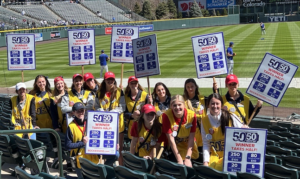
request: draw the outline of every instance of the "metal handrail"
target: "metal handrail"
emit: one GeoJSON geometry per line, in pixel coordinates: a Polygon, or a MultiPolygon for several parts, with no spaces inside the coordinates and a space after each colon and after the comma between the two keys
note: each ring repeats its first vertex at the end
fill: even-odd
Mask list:
{"type": "MultiPolygon", "coordinates": [[[[24,133],[28,134],[29,133],[49,133],[53,134],[56,140],[58,147],[58,155],[59,169],[59,173],[60,177],[64,177],[63,173],[62,156],[62,151],[61,140],[59,134],[54,130],[49,128],[46,128],[42,129],[36,129],[18,130],[0,130],[0,135],[3,134],[7,134],[7,135],[11,134],[24,133]]],[[[0,174],[0,179],[1,179],[1,175],[0,174]]]]}

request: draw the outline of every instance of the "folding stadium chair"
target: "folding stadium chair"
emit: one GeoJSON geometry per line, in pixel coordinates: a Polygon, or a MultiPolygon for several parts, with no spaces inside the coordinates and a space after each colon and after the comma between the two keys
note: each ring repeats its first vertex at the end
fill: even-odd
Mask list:
{"type": "Polygon", "coordinates": [[[267,140],[267,146],[275,146],[276,144],[276,142],[272,140],[267,140]]]}
{"type": "Polygon", "coordinates": [[[299,137],[299,134],[295,134],[290,132],[277,132],[276,134],[280,136],[289,138],[290,139],[292,137],[299,137]]]}
{"type": "Polygon", "coordinates": [[[46,146],[44,146],[42,142],[34,140],[28,139],[23,139],[15,135],[14,134],[15,141],[20,153],[21,154],[24,165],[29,168],[36,169],[40,172],[41,172],[43,168],[47,173],[48,171],[48,169],[45,158],[46,158],[46,146]]]}
{"type": "Polygon", "coordinates": [[[123,166],[114,166],[114,168],[115,174],[117,179],[155,179],[155,176],[142,172],[138,171],[133,171],[123,166]]]}
{"type": "Polygon", "coordinates": [[[292,150],[292,152],[296,153],[298,157],[299,155],[300,157],[300,144],[298,144],[294,142],[288,141],[281,141],[283,142],[279,142],[280,147],[285,148],[283,149],[288,149],[292,150]]]}
{"type": "Polygon", "coordinates": [[[10,130],[14,130],[14,125],[11,120],[12,119],[1,115],[0,118],[1,125],[2,125],[9,128],[10,130]]]}
{"type": "Polygon", "coordinates": [[[298,173],[297,169],[290,169],[277,164],[266,163],[265,166],[265,171],[264,176],[266,179],[271,178],[283,178],[298,179],[298,173]]]}
{"type": "Polygon", "coordinates": [[[300,128],[292,127],[294,128],[290,128],[290,132],[297,134],[300,134],[300,128]]]}
{"type": "Polygon", "coordinates": [[[237,179],[264,179],[262,178],[261,177],[251,173],[247,173],[237,172],[237,179]]]}
{"type": "Polygon", "coordinates": [[[161,174],[157,172],[155,174],[156,179],[177,179],[169,175],[163,174],[161,174]]]}
{"type": "Polygon", "coordinates": [[[298,144],[300,144],[300,137],[292,137],[291,140],[292,141],[298,144]]]}
{"type": "Polygon", "coordinates": [[[162,174],[164,174],[172,176],[175,178],[188,178],[186,179],[193,178],[195,175],[195,171],[193,168],[187,167],[183,165],[179,164],[163,159],[158,159],[154,158],[155,165],[156,171],[162,174]]]}
{"type": "Polygon", "coordinates": [[[153,164],[152,160],[148,160],[140,157],[138,157],[134,155],[129,152],[125,151],[122,151],[124,166],[132,170],[137,171],[135,170],[147,173],[149,173],[153,165],[153,164]]]}
{"type": "Polygon", "coordinates": [[[297,155],[291,151],[293,150],[288,149],[286,149],[276,146],[266,146],[266,153],[270,155],[274,155],[278,156],[285,155],[295,155],[293,156],[297,155]]]}
{"type": "Polygon", "coordinates": [[[298,156],[283,156],[281,157],[282,161],[282,166],[290,168],[297,169],[299,172],[300,168],[300,157],[298,156]]]}
{"type": "Polygon", "coordinates": [[[288,138],[286,137],[282,137],[278,135],[274,134],[269,134],[271,135],[267,135],[267,139],[270,140],[272,140],[276,142],[283,141],[288,141],[288,138]]]}
{"type": "Polygon", "coordinates": [[[79,158],[80,163],[82,171],[82,172],[84,179],[108,179],[115,178],[115,173],[114,168],[111,167],[106,165],[99,164],[97,165],[90,161],[84,158],[79,158]]]}
{"type": "Polygon", "coordinates": [[[285,122],[279,121],[278,123],[277,121],[277,126],[279,126],[287,128],[289,131],[291,127],[292,129],[293,123],[289,122],[285,122]]]}
{"type": "Polygon", "coordinates": [[[272,155],[266,154],[265,157],[265,163],[269,163],[280,164],[281,165],[282,164],[282,160],[278,158],[274,155],[272,155]]]}
{"type": "Polygon", "coordinates": [[[7,125],[0,120],[0,130],[14,130],[12,129],[7,125]]]}
{"type": "Polygon", "coordinates": [[[269,124],[268,131],[279,132],[288,132],[288,128],[275,125],[275,126],[270,125],[269,124]]]}
{"type": "Polygon", "coordinates": [[[212,179],[217,179],[215,178],[222,179],[229,179],[231,178],[229,173],[225,172],[221,172],[207,166],[199,165],[193,165],[193,167],[196,173],[196,178],[197,178],[201,179],[199,178],[212,179]]]}
{"type": "Polygon", "coordinates": [[[20,168],[21,167],[16,167],[15,169],[17,178],[20,179],[65,179],[64,177],[60,177],[54,176],[44,173],[43,172],[38,175],[33,175],[29,174],[25,171],[20,168]]]}

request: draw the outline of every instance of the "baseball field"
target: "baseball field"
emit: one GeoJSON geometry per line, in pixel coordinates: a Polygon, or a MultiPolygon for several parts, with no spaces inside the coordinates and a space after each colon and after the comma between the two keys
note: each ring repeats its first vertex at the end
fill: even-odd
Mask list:
{"type": "MultiPolygon", "coordinates": [[[[159,58],[161,69],[161,75],[152,77],[167,78],[195,78],[196,74],[192,48],[191,37],[204,34],[218,32],[223,32],[224,34],[226,49],[230,41],[234,42],[233,51],[237,54],[234,59],[234,73],[240,78],[252,78],[266,52],[273,54],[299,66],[300,62],[300,22],[283,22],[279,23],[265,23],[267,35],[261,35],[260,24],[248,24],[189,29],[149,32],[140,34],[140,36],[144,36],[156,33],[158,42],[159,58]]],[[[36,45],[36,70],[24,71],[24,80],[27,81],[34,79],[36,75],[42,74],[51,78],[61,75],[65,78],[71,78],[74,73],[81,73],[81,66],[70,67],[68,59],[68,46],[67,39],[60,41],[52,41],[36,45]]],[[[14,85],[21,80],[21,71],[7,71],[7,52],[3,49],[0,53],[0,87],[9,87],[14,85]]],[[[300,104],[298,89],[289,88],[280,105],[282,107],[296,107],[300,104]]],[[[96,55],[97,57],[102,49],[109,55],[110,53],[110,45],[111,35],[96,36],[96,55]]],[[[97,64],[93,65],[85,66],[85,72],[91,72],[99,79],[99,62],[97,59],[97,64]]],[[[117,63],[108,63],[109,70],[114,72],[120,78],[121,68],[121,64],[117,63]]],[[[124,79],[134,74],[133,64],[125,64],[124,71],[124,79]]],[[[205,95],[211,94],[211,89],[201,89],[205,95]]],[[[182,94],[182,89],[177,89],[173,88],[172,92],[182,94]]],[[[300,78],[300,74],[298,71],[294,77],[300,78]]],[[[226,93],[225,88],[222,93],[226,93]]],[[[243,93],[246,89],[241,89],[243,93]]]]}

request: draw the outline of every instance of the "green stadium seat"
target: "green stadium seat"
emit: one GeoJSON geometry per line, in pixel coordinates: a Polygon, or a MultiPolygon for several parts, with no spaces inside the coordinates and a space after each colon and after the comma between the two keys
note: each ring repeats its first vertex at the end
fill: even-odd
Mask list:
{"type": "Polygon", "coordinates": [[[128,168],[127,168],[123,166],[114,166],[115,174],[117,179],[155,179],[155,176],[142,172],[138,171],[133,171],[128,168]]]}
{"type": "Polygon", "coordinates": [[[195,171],[193,168],[187,167],[184,165],[179,164],[169,161],[165,159],[158,159],[154,158],[155,167],[156,171],[162,174],[164,174],[172,176],[175,178],[188,178],[186,179],[193,178],[195,175],[195,171]]]}
{"type": "Polygon", "coordinates": [[[2,163],[17,164],[20,166],[22,165],[22,159],[20,153],[18,152],[18,148],[15,142],[15,140],[13,136],[5,135],[0,135],[0,150],[2,153],[2,163]]]}
{"type": "Polygon", "coordinates": [[[284,178],[297,179],[299,178],[297,169],[290,169],[277,164],[266,163],[265,166],[264,177],[267,179],[271,179],[278,178],[282,179],[284,178]]]}
{"type": "Polygon", "coordinates": [[[276,134],[280,136],[289,138],[294,137],[299,137],[299,134],[297,134],[289,132],[277,132],[276,134]]]}
{"type": "Polygon", "coordinates": [[[193,167],[196,173],[196,178],[197,178],[201,179],[199,178],[212,179],[231,179],[231,175],[227,172],[221,172],[207,166],[199,165],[201,166],[197,165],[193,165],[193,167]]]}
{"type": "Polygon", "coordinates": [[[169,175],[163,174],[158,173],[160,172],[156,172],[155,175],[156,179],[177,179],[169,175]]]}
{"type": "Polygon", "coordinates": [[[14,130],[14,128],[12,125],[11,127],[7,125],[0,120],[0,130],[14,130]]]}
{"type": "Polygon", "coordinates": [[[125,151],[122,151],[123,160],[124,166],[132,170],[137,171],[135,170],[147,173],[149,173],[153,165],[153,164],[152,160],[148,160],[140,157],[138,157],[134,155],[129,152],[125,151]]]}
{"type": "Polygon", "coordinates": [[[277,146],[266,146],[266,153],[270,155],[274,155],[278,156],[285,155],[297,155],[291,151],[293,150],[288,149],[285,149],[277,146]]]}
{"type": "Polygon", "coordinates": [[[288,128],[275,125],[275,126],[270,125],[268,128],[268,131],[279,132],[288,132],[288,128]]]}
{"type": "Polygon", "coordinates": [[[300,137],[292,137],[291,140],[292,141],[298,144],[300,144],[300,137]]]}
{"type": "Polygon", "coordinates": [[[295,153],[296,153],[298,157],[299,155],[300,157],[300,144],[294,143],[296,142],[286,141],[282,141],[280,142],[279,143],[280,147],[287,149],[293,150],[291,151],[295,153]]]}
{"type": "Polygon", "coordinates": [[[42,142],[34,140],[28,139],[23,139],[15,135],[14,134],[15,141],[20,153],[22,157],[23,162],[26,167],[38,170],[40,173],[44,168],[44,171],[48,172],[48,169],[45,158],[46,158],[46,147],[42,142]]]}
{"type": "Polygon", "coordinates": [[[297,134],[300,134],[300,128],[292,127],[294,128],[290,128],[290,132],[297,134]]]}
{"type": "Polygon", "coordinates": [[[37,175],[33,175],[29,174],[25,171],[20,168],[21,167],[16,167],[15,169],[17,178],[20,179],[44,179],[44,178],[37,175]]]}
{"type": "Polygon", "coordinates": [[[278,123],[277,121],[277,126],[279,126],[287,128],[289,131],[291,127],[292,129],[293,123],[289,122],[285,122],[279,121],[278,123]]]}
{"type": "Polygon", "coordinates": [[[9,117],[9,118],[4,116],[0,116],[0,120],[1,124],[0,125],[2,125],[7,128],[7,126],[10,130],[14,130],[14,125],[11,120],[11,117],[9,117]]]}
{"type": "Polygon", "coordinates": [[[115,178],[115,173],[113,168],[109,166],[100,164],[97,165],[92,162],[91,161],[84,158],[79,158],[80,163],[82,170],[82,172],[84,179],[100,179],[98,178],[104,179],[108,179],[115,178]]]}
{"type": "Polygon", "coordinates": [[[271,135],[267,135],[267,139],[270,140],[272,140],[276,142],[283,141],[288,141],[288,138],[286,137],[282,137],[278,135],[274,134],[269,134],[271,135]]]}
{"type": "Polygon", "coordinates": [[[261,177],[254,174],[250,173],[237,172],[237,179],[264,179],[262,178],[261,177]]]}
{"type": "Polygon", "coordinates": [[[282,164],[282,160],[281,159],[276,157],[275,155],[271,155],[265,154],[265,163],[269,163],[280,164],[281,165],[282,164]]]}
{"type": "Polygon", "coordinates": [[[300,171],[300,157],[298,156],[283,156],[281,157],[282,161],[282,165],[285,167],[296,169],[299,171],[300,171]]]}
{"type": "Polygon", "coordinates": [[[276,144],[276,142],[272,140],[267,140],[267,146],[275,146],[276,144]]]}

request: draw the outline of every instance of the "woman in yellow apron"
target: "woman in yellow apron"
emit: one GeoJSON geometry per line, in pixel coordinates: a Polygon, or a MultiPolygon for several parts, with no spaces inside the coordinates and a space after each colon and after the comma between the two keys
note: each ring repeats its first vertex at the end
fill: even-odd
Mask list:
{"type": "MultiPolygon", "coordinates": [[[[26,87],[25,83],[17,83],[16,86],[16,92],[18,95],[11,98],[10,103],[10,104],[12,111],[11,120],[15,127],[14,128],[15,130],[30,129],[35,128],[39,128],[36,124],[36,116],[35,103],[35,99],[32,95],[28,94],[26,94],[26,87]]],[[[15,134],[22,138],[28,138],[35,139],[32,133],[27,134],[23,134],[22,133],[18,134],[15,134]]]]}
{"type": "Polygon", "coordinates": [[[217,93],[214,93],[208,97],[209,114],[202,119],[201,125],[201,129],[203,144],[203,165],[208,166],[217,170],[222,171],[223,167],[224,142],[225,127],[227,126],[231,127],[244,128],[248,128],[248,126],[243,124],[236,115],[225,110],[222,110],[223,104],[222,96],[217,93]]]}
{"type": "MultiPolygon", "coordinates": [[[[115,79],[115,74],[112,72],[106,72],[104,76],[104,79],[101,84],[98,91],[97,90],[96,97],[94,103],[88,102],[88,108],[93,108],[94,110],[101,111],[107,111],[118,112],[119,114],[119,144],[120,150],[121,152],[123,149],[124,133],[123,133],[125,129],[124,122],[123,113],[125,108],[125,104],[124,95],[122,89],[117,87],[117,83],[115,79]],[[94,105],[93,106],[89,107],[90,104],[94,105]]],[[[116,156],[106,155],[102,157],[107,160],[113,161],[115,157],[116,156]]],[[[123,166],[123,159],[120,151],[121,157],[119,157],[119,164],[123,166]]],[[[104,163],[108,166],[110,164],[104,163]]]]}
{"type": "Polygon", "coordinates": [[[29,93],[35,97],[36,121],[37,125],[41,128],[46,128],[57,129],[58,125],[57,120],[54,119],[54,114],[58,113],[57,112],[57,109],[52,98],[52,93],[48,79],[43,75],[38,75],[35,79],[33,89],[29,93]]]}
{"type": "Polygon", "coordinates": [[[60,131],[65,134],[66,134],[67,126],[66,116],[62,113],[61,108],[61,103],[62,97],[68,95],[68,88],[65,82],[64,81],[63,77],[59,76],[54,79],[54,86],[53,95],[53,99],[57,107],[57,117],[58,121],[59,129],[55,129],[55,130],[60,131]]]}
{"type": "Polygon", "coordinates": [[[140,111],[143,105],[148,103],[148,94],[144,91],[143,90],[142,86],[138,83],[138,79],[134,76],[130,76],[128,79],[128,84],[125,90],[125,97],[126,109],[124,113],[124,116],[126,120],[125,122],[126,122],[128,129],[128,138],[132,140],[132,136],[130,134],[130,133],[134,120],[137,120],[140,116],[140,111]]]}
{"type": "MultiPolygon", "coordinates": [[[[224,108],[226,110],[237,115],[243,123],[247,124],[249,119],[253,112],[255,108],[250,100],[249,96],[244,95],[238,90],[239,82],[237,76],[233,74],[226,76],[225,84],[228,89],[228,92],[223,96],[224,108]]],[[[257,101],[258,108],[253,118],[258,114],[262,106],[263,102],[260,100],[257,101]]]]}
{"type": "Polygon", "coordinates": [[[164,134],[162,134],[162,125],[159,121],[159,117],[157,116],[156,115],[156,110],[154,106],[150,104],[147,104],[142,107],[141,112],[141,116],[138,120],[134,122],[132,127],[131,130],[132,141],[131,142],[130,151],[133,155],[137,152],[139,156],[148,159],[152,159],[153,157],[153,148],[156,148],[156,151],[159,151],[160,146],[164,142],[166,138],[164,134]]]}
{"type": "Polygon", "coordinates": [[[163,133],[165,133],[168,139],[168,143],[172,149],[173,155],[170,156],[170,160],[178,163],[179,164],[183,164],[189,167],[192,167],[191,159],[198,159],[199,155],[198,149],[195,140],[195,134],[197,126],[197,119],[196,115],[193,110],[186,109],[185,104],[184,98],[180,95],[176,95],[171,98],[170,109],[165,112],[162,116],[163,123],[163,133]]]}
{"type": "Polygon", "coordinates": [[[94,95],[92,96],[95,96],[100,86],[100,83],[96,80],[92,74],[93,73],[85,73],[83,77],[84,79],[83,89],[84,88],[86,90],[92,91],[90,92],[94,95]]]}
{"type": "Polygon", "coordinates": [[[171,94],[169,90],[164,83],[160,82],[157,82],[153,90],[152,97],[153,95],[153,106],[154,104],[156,111],[156,115],[161,118],[159,118],[161,123],[162,123],[162,120],[161,115],[170,108],[170,104],[171,94]]]}

